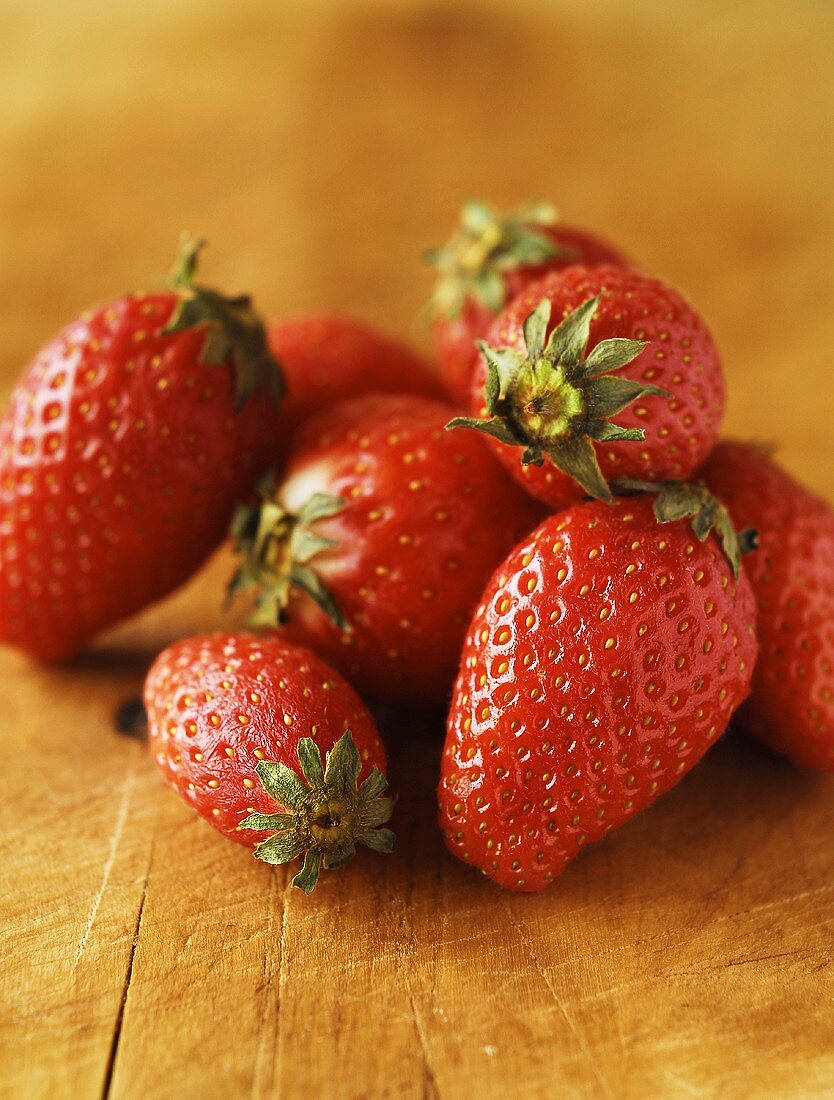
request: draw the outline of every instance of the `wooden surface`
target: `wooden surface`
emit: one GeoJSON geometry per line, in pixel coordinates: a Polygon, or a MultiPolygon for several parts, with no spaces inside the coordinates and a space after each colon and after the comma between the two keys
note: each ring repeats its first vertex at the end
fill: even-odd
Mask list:
{"type": "MultiPolygon", "coordinates": [[[[158,782],[141,745],[113,734],[113,709],[138,692],[151,656],[176,635],[214,625],[217,587],[229,564],[219,559],[183,594],[118,631],[72,667],[45,672],[2,653],[0,1095],[18,1098],[443,1097],[745,1098],[834,1095],[834,887],[834,786],[831,779],[799,774],[739,737],[724,741],[676,791],[575,864],[548,894],[532,897],[504,895],[442,852],[432,815],[441,721],[388,720],[400,844],[390,859],[366,854],[306,898],[198,821],[158,782]]],[[[417,256],[444,235],[460,197],[478,194],[506,204],[534,195],[556,199],[568,218],[596,225],[683,288],[705,311],[725,351],[731,386],[729,429],[783,442],[784,462],[834,498],[832,258],[834,254],[834,10],[822,0],[748,4],[591,3],[227,2],[89,4],[5,0],[0,6],[0,379],[4,392],[36,346],[82,307],[164,270],[182,226],[210,236],[209,274],[233,288],[251,288],[269,311],[336,305],[408,333],[428,287],[417,256]]]]}

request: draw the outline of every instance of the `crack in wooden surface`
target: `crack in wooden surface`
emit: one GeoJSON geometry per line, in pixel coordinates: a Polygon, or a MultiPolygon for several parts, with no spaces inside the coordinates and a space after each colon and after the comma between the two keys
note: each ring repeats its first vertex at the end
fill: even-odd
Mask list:
{"type": "Polygon", "coordinates": [[[136,916],[129,956],[117,1013],[113,1028],[101,1094],[101,1100],[109,1100],[111,1094],[122,1035],[129,994],[134,972],[134,965],[141,932],[142,922],[147,896],[153,857],[153,841],[152,841],[140,900],[136,916]]]}
{"type": "Polygon", "coordinates": [[[278,983],[280,988],[280,973],[283,960],[286,900],[285,891],[280,888],[280,876],[284,871],[272,868],[270,875],[269,910],[263,959],[263,1000],[258,1025],[251,1093],[253,1100],[260,1096],[270,1094],[265,1081],[274,1079],[280,1012],[280,996],[274,988],[276,975],[274,941],[276,898],[281,895],[281,938],[278,944],[278,983]],[[272,999],[275,994],[275,1023],[268,1037],[267,1025],[273,1006],[272,999]],[[271,1058],[271,1065],[266,1065],[271,1058]]]}
{"type": "Polygon", "coordinates": [[[409,991],[409,1001],[413,1018],[415,1031],[422,1056],[424,1079],[424,1094],[425,1100],[440,1100],[441,1096],[429,1056],[429,1046],[427,1037],[420,1019],[413,993],[409,991]]]}

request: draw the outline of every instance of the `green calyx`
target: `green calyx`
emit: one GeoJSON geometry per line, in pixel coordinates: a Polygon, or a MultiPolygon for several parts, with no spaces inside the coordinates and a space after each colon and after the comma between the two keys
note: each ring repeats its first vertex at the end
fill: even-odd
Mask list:
{"type": "Polygon", "coordinates": [[[256,592],[256,607],[251,619],[253,625],[276,626],[282,623],[291,592],[294,588],[305,592],[318,604],[335,626],[342,630],[350,630],[348,622],[331,594],[309,563],[316,555],[335,546],[334,540],[323,537],[312,530],[317,522],[340,511],[345,505],[345,499],[320,493],[314,494],[296,514],[290,513],[274,500],[275,488],[272,474],[260,483],[258,503],[240,505],[233,518],[230,533],[236,550],[241,556],[241,562],[228,587],[228,598],[245,591],[256,592]]]}
{"type": "Polygon", "coordinates": [[[321,867],[332,869],[342,866],[355,855],[356,844],[360,843],[376,851],[388,853],[392,850],[395,838],[390,829],[380,827],[391,818],[393,799],[380,797],[387,787],[387,781],[378,768],[374,768],[362,784],[358,784],[362,761],[351,734],[348,730],[334,746],[323,765],[320,750],[311,738],[302,738],[298,745],[300,775],[282,763],[264,760],[257,765],[256,772],[263,787],[284,811],[273,814],[252,813],[240,822],[242,828],[273,832],[271,836],[254,847],[254,856],[269,864],[282,864],[304,856],[303,868],[292,879],[293,884],[309,895],[317,883],[321,867]]]}
{"type": "Polygon", "coordinates": [[[613,375],[637,357],[647,345],[642,341],[618,338],[601,341],[585,356],[590,324],[602,297],[597,295],[567,315],[546,339],[552,304],[545,298],[524,322],[525,353],[508,348],[494,348],[478,343],[488,368],[484,395],[487,418],[457,417],[446,427],[475,429],[509,446],[522,447],[522,465],[542,465],[546,458],[574,480],[591,496],[609,502],[614,498],[598,464],[594,442],[642,441],[644,430],[622,428],[609,420],[638,398],[670,395],[659,387],[613,375]]]}
{"type": "Polygon", "coordinates": [[[746,528],[736,532],[727,507],[700,482],[687,483],[672,481],[656,483],[630,479],[617,479],[611,485],[620,496],[646,492],[655,494],[653,510],[658,523],[668,523],[691,517],[691,527],[698,540],[703,542],[713,531],[718,537],[737,581],[739,574],[741,556],[758,548],[758,534],[753,528],[746,528]]]}
{"type": "Polygon", "coordinates": [[[455,318],[470,299],[496,314],[504,305],[506,296],[503,274],[517,268],[538,265],[559,255],[567,259],[572,257],[568,249],[559,249],[542,229],[554,224],[558,218],[551,204],[535,203],[519,208],[504,217],[482,202],[469,201],[462,208],[459,226],[446,245],[426,254],[427,261],[437,269],[438,276],[430,307],[434,317],[455,318]]]}
{"type": "Polygon", "coordinates": [[[273,404],[277,405],[285,390],[281,368],[270,352],[263,322],[255,311],[248,296],[227,297],[218,291],[198,284],[194,280],[199,254],[206,242],[200,239],[192,239],[184,235],[181,239],[178,258],[167,284],[178,296],[179,302],[166,326],[161,330],[162,334],[171,334],[201,327],[206,331],[201,357],[206,366],[219,366],[232,357],[236,407],[240,408],[250,394],[259,390],[265,390],[273,404]]]}

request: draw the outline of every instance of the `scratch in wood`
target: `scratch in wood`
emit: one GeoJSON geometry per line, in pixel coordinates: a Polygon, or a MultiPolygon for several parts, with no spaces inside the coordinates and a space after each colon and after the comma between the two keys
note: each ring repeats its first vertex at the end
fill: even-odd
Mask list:
{"type": "MultiPolygon", "coordinates": [[[[273,991],[274,965],[274,945],[275,901],[278,890],[279,875],[274,871],[271,876],[268,919],[266,932],[263,965],[262,1005],[258,1027],[258,1033],[251,1093],[252,1097],[271,1091],[261,1088],[267,1044],[267,1023],[271,1006],[271,999],[273,991]]],[[[282,898],[282,937],[286,901],[282,898]]],[[[280,1014],[280,998],[276,1008],[276,1014],[280,1014]]]]}
{"type": "MultiPolygon", "coordinates": [[[[683,1090],[690,1096],[696,1098],[703,1098],[706,1094],[705,1089],[679,1076],[667,1068],[664,1072],[666,1079],[673,1082],[679,1091],[683,1090]]],[[[714,1087],[714,1083],[710,1087],[714,1087]]]]}
{"type": "Polygon", "coordinates": [[[716,924],[776,908],[793,907],[795,903],[818,895],[830,893],[834,888],[834,884],[826,883],[818,887],[805,890],[793,895],[781,897],[731,913],[724,914],[709,922],[708,925],[716,924]]]}
{"type": "Polygon", "coordinates": [[[757,956],[743,957],[727,961],[711,968],[721,970],[728,969],[733,967],[766,962],[782,958],[795,957],[800,954],[800,950],[787,951],[757,956]]]}
{"type": "Polygon", "coordinates": [[[287,940],[289,899],[293,889],[290,876],[285,872],[286,878],[282,901],[280,952],[278,980],[278,999],[274,1046],[275,1054],[275,1075],[280,1087],[282,1079],[281,1075],[283,1014],[281,1007],[284,1001],[287,978],[287,952],[286,948],[287,940]]]}
{"type": "Polygon", "coordinates": [[[424,1070],[424,1094],[425,1100],[439,1100],[440,1094],[434,1073],[429,1060],[427,1039],[420,1020],[413,994],[409,991],[409,999],[416,1032],[422,1055],[424,1070]]]}
{"type": "Polygon", "coordinates": [[[109,1100],[122,1032],[127,1002],[134,969],[134,964],[141,928],[143,914],[146,900],[153,856],[154,843],[151,841],[148,863],[136,919],[130,953],[109,1051],[102,1092],[102,1100],[109,1100]]]}
{"type": "Polygon", "coordinates": [[[586,1042],[576,1027],[568,1011],[536,953],[531,939],[524,924],[515,915],[510,905],[504,901],[504,907],[511,923],[525,946],[534,965],[570,1030],[574,1036],[583,1055],[605,1096],[613,1098],[613,1094],[601,1073],[597,1061],[593,1056],[586,1042]]]}
{"type": "Polygon", "coordinates": [[[78,946],[72,968],[74,972],[77,967],[83,954],[90,935],[114,865],[118,848],[126,823],[129,805],[135,783],[135,771],[132,767],[124,782],[114,827],[110,840],[100,883],[93,900],[81,939],[78,946]]]}

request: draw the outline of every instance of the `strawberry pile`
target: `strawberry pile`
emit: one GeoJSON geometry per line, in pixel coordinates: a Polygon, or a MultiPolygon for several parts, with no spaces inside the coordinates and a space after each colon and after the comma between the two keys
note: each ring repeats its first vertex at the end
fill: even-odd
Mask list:
{"type": "Polygon", "coordinates": [[[720,354],[702,317],[674,288],[634,266],[619,249],[583,230],[562,225],[542,203],[502,217],[481,203],[467,203],[451,241],[428,256],[438,272],[431,313],[439,370],[403,343],[343,315],[309,314],[264,324],[247,296],[228,296],[196,280],[201,242],[184,241],[172,277],[159,292],[129,294],[79,317],[38,353],[14,391],[0,426],[0,639],[42,662],[66,661],[106,629],[177,589],[227,537],[238,555],[227,596],[249,607],[249,628],[181,640],[161,653],[148,673],[145,695],[151,753],[167,783],[216,828],[270,864],[303,860],[293,882],[305,891],[363,847],[391,852],[385,750],[367,702],[447,710],[438,792],[439,823],[450,851],[506,888],[530,892],[545,888],[583,848],[618,827],[679,781],[727,729],[731,719],[799,766],[834,771],[834,512],[755,446],[718,440],[726,393],[720,354]]]}

